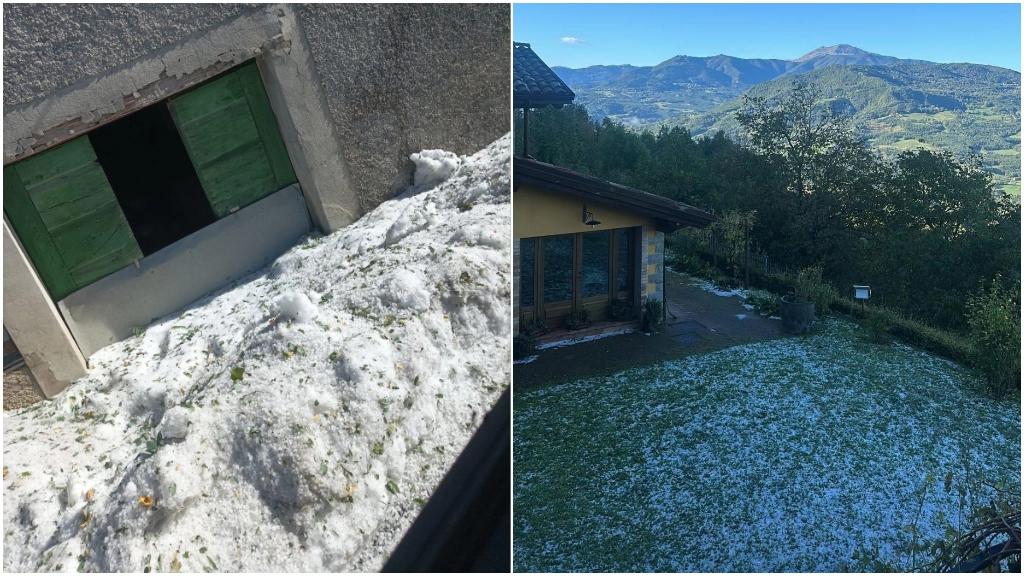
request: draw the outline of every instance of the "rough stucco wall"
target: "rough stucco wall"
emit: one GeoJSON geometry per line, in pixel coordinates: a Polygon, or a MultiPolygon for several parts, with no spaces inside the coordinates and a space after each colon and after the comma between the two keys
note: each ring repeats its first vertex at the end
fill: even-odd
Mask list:
{"type": "Polygon", "coordinates": [[[4,4],[3,81],[4,111],[47,95],[95,75],[105,73],[164,47],[175,43],[243,14],[259,10],[259,6],[235,4],[4,4]]]}
{"type": "MultiPolygon", "coordinates": [[[[358,195],[361,211],[368,211],[409,184],[414,168],[407,155],[425,148],[443,148],[463,154],[475,152],[509,131],[510,59],[510,10],[508,5],[447,5],[291,4],[309,48],[316,81],[331,120],[352,190],[358,195]]],[[[20,111],[55,94],[77,89],[180,43],[201,41],[209,32],[268,6],[238,5],[4,5],[4,114],[20,111]]],[[[218,54],[202,55],[214,63],[218,54]]]]}
{"type": "Polygon", "coordinates": [[[474,152],[509,131],[510,73],[510,10],[508,5],[347,5],[321,4],[295,6],[299,17],[354,186],[360,196],[363,210],[369,210],[411,182],[413,167],[407,155],[425,148],[443,148],[462,154],[474,152]]]}

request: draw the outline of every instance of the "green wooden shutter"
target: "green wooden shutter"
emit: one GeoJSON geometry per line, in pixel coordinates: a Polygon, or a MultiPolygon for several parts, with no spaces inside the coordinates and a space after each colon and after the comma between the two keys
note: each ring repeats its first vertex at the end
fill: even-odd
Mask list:
{"type": "Polygon", "coordinates": [[[262,83],[258,67],[251,63],[171,100],[170,109],[197,174],[215,214],[220,218],[258,200],[296,181],[295,176],[262,83]]]}
{"type": "Polygon", "coordinates": [[[87,137],[83,136],[17,163],[4,167],[4,208],[8,218],[51,296],[58,300],[70,293],[141,258],[142,253],[87,137]]]}

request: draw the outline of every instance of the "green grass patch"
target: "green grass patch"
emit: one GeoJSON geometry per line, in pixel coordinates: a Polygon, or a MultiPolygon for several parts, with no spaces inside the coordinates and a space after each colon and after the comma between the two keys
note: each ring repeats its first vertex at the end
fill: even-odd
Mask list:
{"type": "Polygon", "coordinates": [[[872,344],[852,321],[830,320],[810,336],[769,341],[518,393],[514,407],[515,483],[514,558],[517,571],[837,571],[869,569],[861,554],[867,550],[895,567],[913,566],[912,533],[919,539],[937,538],[966,520],[957,487],[980,477],[1011,482],[1019,493],[1020,407],[979,394],[977,376],[958,364],[903,344],[872,344]]]}

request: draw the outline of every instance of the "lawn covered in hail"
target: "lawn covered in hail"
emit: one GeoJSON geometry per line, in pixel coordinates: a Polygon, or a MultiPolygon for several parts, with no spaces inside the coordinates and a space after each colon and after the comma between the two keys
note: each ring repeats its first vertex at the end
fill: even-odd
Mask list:
{"type": "Polygon", "coordinates": [[[55,399],[4,416],[4,571],[377,571],[509,382],[510,143],[507,135],[469,158],[434,150],[414,154],[416,187],[331,235],[310,237],[260,272],[148,327],[144,333],[93,354],[90,372],[55,399]]]}
{"type": "Polygon", "coordinates": [[[893,565],[908,567],[922,558],[909,553],[912,526],[924,540],[941,537],[947,526],[964,520],[959,495],[968,478],[1011,483],[1019,496],[1020,420],[1018,404],[993,401],[975,392],[975,376],[953,363],[900,344],[881,345],[865,342],[857,325],[830,319],[816,334],[741,346],[590,379],[516,393],[514,407],[514,566],[520,571],[840,571],[866,569],[854,556],[865,551],[893,565]]]}

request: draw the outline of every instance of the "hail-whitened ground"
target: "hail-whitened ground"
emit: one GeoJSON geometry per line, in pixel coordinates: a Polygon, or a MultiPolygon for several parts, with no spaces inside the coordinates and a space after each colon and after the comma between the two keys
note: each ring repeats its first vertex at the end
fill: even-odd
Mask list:
{"type": "Polygon", "coordinates": [[[741,298],[745,298],[748,292],[746,289],[740,288],[722,288],[708,280],[697,278],[692,278],[691,285],[700,288],[705,291],[723,297],[730,297],[737,296],[741,298]]]}
{"type": "Polygon", "coordinates": [[[612,330],[598,334],[570,337],[555,341],[539,344],[535,347],[539,350],[555,349],[594,341],[610,337],[629,334],[635,331],[633,328],[620,329],[612,330]]]}
{"type": "Polygon", "coordinates": [[[334,234],[308,239],[261,272],[147,328],[144,334],[96,352],[90,372],[56,399],[4,417],[4,570],[254,571],[377,570],[509,381],[509,138],[505,137],[473,156],[461,158],[434,150],[415,155],[417,187],[334,234]]]}
{"type": "Polygon", "coordinates": [[[922,562],[922,555],[909,550],[914,529],[919,543],[941,537],[947,525],[962,523],[970,503],[983,501],[972,480],[1005,481],[1020,495],[1020,412],[1017,403],[993,401],[973,391],[976,377],[955,364],[906,346],[869,344],[855,325],[832,319],[815,335],[741,346],[615,374],[517,393],[514,408],[515,506],[514,567],[521,571],[838,571],[870,569],[870,557],[904,569],[922,562]]]}

